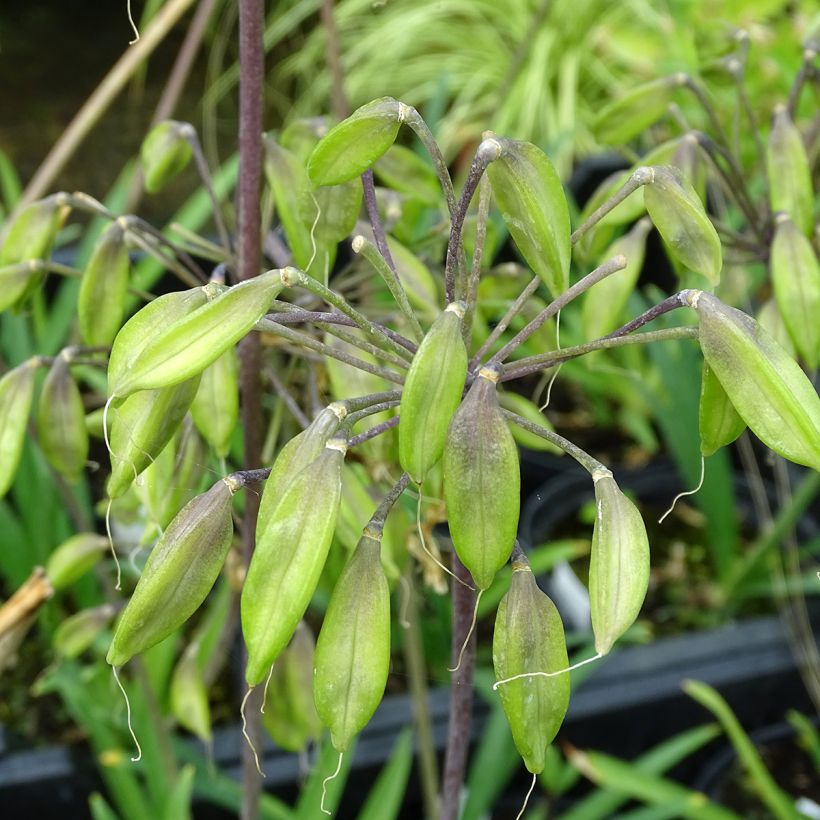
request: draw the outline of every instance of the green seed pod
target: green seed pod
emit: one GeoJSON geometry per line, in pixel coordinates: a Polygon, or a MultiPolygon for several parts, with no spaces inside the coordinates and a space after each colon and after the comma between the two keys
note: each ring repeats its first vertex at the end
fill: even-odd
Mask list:
{"type": "Polygon", "coordinates": [[[330,729],[333,746],[337,751],[344,752],[352,739],[369,721],[382,698],[390,668],[390,600],[388,584],[380,559],[380,541],[370,536],[366,530],[353,554],[339,577],[328,607],[316,646],[314,682],[314,696],[317,712],[324,725],[330,729]]]}
{"type": "Polygon", "coordinates": [[[141,391],[132,394],[121,403],[112,405],[109,410],[110,437],[112,470],[107,487],[109,498],[117,498],[124,494],[134,481],[164,449],[178,429],[198,390],[199,378],[195,377],[180,384],[160,389],[141,391]]]}
{"type": "Polygon", "coordinates": [[[30,360],[9,371],[0,378],[0,499],[4,496],[12,484],[19,463],[26,434],[26,428],[33,398],[34,387],[35,361],[30,360]]]}
{"type": "Polygon", "coordinates": [[[752,431],[771,449],[790,460],[820,470],[820,398],[809,380],[793,359],[749,316],[724,304],[713,295],[700,291],[690,291],[687,295],[689,304],[697,311],[699,322],[699,339],[704,358],[720,382],[734,407],[752,431]]]}
{"type": "Polygon", "coordinates": [[[79,291],[77,304],[79,325],[84,342],[89,345],[110,345],[121,326],[128,286],[130,265],[123,229],[118,223],[114,223],[100,237],[84,272],[79,291]]]}
{"type": "Polygon", "coordinates": [[[770,204],[773,212],[787,212],[803,235],[810,236],[814,228],[813,207],[814,201],[810,163],[801,134],[791,119],[785,105],[778,105],[774,112],[773,123],[766,149],[770,204]]]}
{"type": "Polygon", "coordinates": [[[400,405],[399,446],[399,458],[403,470],[407,471],[416,483],[421,484],[430,468],[439,461],[443,453],[449,423],[461,400],[467,372],[467,352],[462,339],[462,323],[465,307],[463,302],[452,302],[436,319],[419,346],[406,377],[400,405]]]}
{"type": "MultiPolygon", "coordinates": [[[[499,406],[518,415],[550,432],[554,432],[553,426],[535,403],[521,395],[509,392],[498,392],[499,406]]],[[[549,452],[560,456],[564,454],[562,450],[543,438],[514,424],[509,424],[510,432],[518,445],[534,451],[549,452]]]]}
{"type": "Polygon", "coordinates": [[[497,572],[509,559],[517,531],[520,501],[520,474],[517,448],[500,408],[496,390],[497,372],[483,367],[450,423],[443,459],[444,498],[446,503],[450,532],[458,557],[470,572],[480,590],[488,588],[497,572]]]}
{"type": "Polygon", "coordinates": [[[199,287],[187,290],[172,292],[158,297],[147,304],[126,322],[115,338],[109,359],[108,374],[109,385],[122,381],[127,375],[134,362],[151,339],[171,325],[207,303],[208,299],[206,289],[199,287]]]}
{"type": "Polygon", "coordinates": [[[109,547],[107,538],[95,533],[80,533],[73,536],[58,546],[49,558],[46,567],[46,573],[54,589],[59,590],[66,588],[72,584],[92,568],[109,547]]]}
{"type": "Polygon", "coordinates": [[[309,742],[317,739],[321,735],[322,725],[317,713],[313,696],[313,685],[315,642],[309,628],[304,622],[300,622],[289,645],[274,665],[273,672],[267,687],[263,723],[266,729],[279,747],[295,753],[303,750],[309,742]]]}
{"type": "Polygon", "coordinates": [[[347,411],[342,403],[334,402],[323,409],[308,427],[289,441],[280,451],[273,465],[271,473],[265,483],[260,502],[258,517],[260,522],[267,522],[271,517],[279,501],[298,474],[318,458],[324,450],[327,443],[337,432],[341,421],[345,418],[347,411]]]}
{"type": "Polygon", "coordinates": [[[52,641],[54,649],[61,658],[72,659],[77,657],[92,645],[97,638],[108,626],[117,612],[117,607],[111,604],[107,604],[90,609],[86,609],[62,621],[56,628],[52,641]]]}
{"type": "Polygon", "coordinates": [[[73,482],[78,480],[88,458],[89,441],[85,423],[85,410],[80,392],[69,370],[68,358],[62,353],[55,360],[43,384],[37,411],[37,429],[39,441],[44,454],[52,467],[73,482]]]}
{"type": "Polygon", "coordinates": [[[258,523],[256,547],[244,582],[241,599],[242,628],[248,649],[246,680],[251,687],[265,679],[271,666],[290,640],[310,601],[324,566],[334,531],[341,493],[341,472],[346,446],[344,439],[329,439],[320,455],[296,475],[284,490],[270,517],[258,523]]]}
{"type": "Polygon", "coordinates": [[[792,341],[774,298],[770,298],[759,310],[756,318],[761,328],[773,338],[775,342],[783,348],[791,358],[796,358],[797,354],[792,341]]]}
{"type": "Polygon", "coordinates": [[[191,406],[191,413],[194,423],[201,434],[214,450],[218,457],[225,458],[230,450],[231,439],[237,423],[239,406],[238,361],[235,349],[231,348],[222,355],[203,371],[199,387],[191,406]]]}
{"type": "Polygon", "coordinates": [[[186,167],[192,157],[192,149],[184,134],[185,129],[191,129],[189,124],[168,120],[154,126],[143,141],[140,152],[146,190],[150,193],[157,193],[186,167]]]}
{"type": "Polygon", "coordinates": [[[516,245],[530,268],[542,279],[553,295],[557,297],[568,287],[571,252],[569,211],[560,178],[546,155],[534,144],[497,137],[490,137],[482,142],[479,152],[485,147],[497,156],[488,166],[487,173],[504,220],[516,245]]]}
{"type": "Polygon", "coordinates": [[[119,667],[136,654],[160,642],[187,621],[203,602],[213,586],[225,561],[233,537],[232,497],[239,484],[229,477],[220,480],[208,491],[196,497],[184,507],[164,532],[150,554],[136,588],[119,621],[107,656],[107,663],[119,667]]]}
{"type": "MultiPolygon", "coordinates": [[[[498,607],[493,638],[493,662],[496,678],[502,680],[533,672],[557,672],[569,666],[562,621],[554,604],[539,588],[527,562],[523,560],[513,560],[513,572],[510,587],[498,607]]],[[[562,723],[568,708],[570,693],[570,674],[561,674],[553,677],[535,676],[509,681],[498,688],[503,708],[512,732],[514,743],[528,770],[535,775],[541,773],[545,767],[547,750],[562,723]]]]}
{"type": "Polygon", "coordinates": [[[704,276],[713,284],[718,283],[722,266],[722,250],[719,237],[700,200],[691,185],[677,168],[670,166],[652,166],[652,182],[644,187],[644,201],[650,217],[673,256],[683,265],[704,276]]]}
{"type": "Polygon", "coordinates": [[[45,259],[49,254],[65,216],[65,209],[59,206],[57,196],[53,195],[34,202],[27,206],[17,215],[9,226],[0,251],[0,265],[6,266],[36,259],[45,259]]]}
{"type": "Polygon", "coordinates": [[[724,446],[736,440],[747,426],[733,406],[721,384],[708,365],[704,361],[699,408],[700,449],[703,456],[708,457],[724,446]]]}
{"type": "Polygon", "coordinates": [[[282,286],[280,271],[274,269],[221,292],[206,304],[157,333],[149,339],[126,372],[113,374],[109,367],[109,389],[112,396],[125,397],[137,391],[171,386],[198,375],[249,332],[264,314],[282,286]]]}
{"type": "Polygon", "coordinates": [[[633,291],[640,275],[644,260],[647,236],[651,228],[651,222],[644,218],[637,222],[633,229],[615,241],[603,254],[603,258],[610,259],[622,254],[627,258],[627,264],[625,268],[595,284],[584,296],[582,311],[582,319],[585,337],[590,340],[600,338],[618,327],[629,297],[633,291]]]}
{"type": "Polygon", "coordinates": [[[771,247],[770,262],[775,298],[781,315],[796,349],[810,370],[816,369],[820,358],[820,265],[811,243],[800,231],[786,213],[777,215],[775,235],[771,247]]]}
{"type": "Polygon", "coordinates": [[[398,144],[393,144],[374,166],[374,174],[392,190],[419,200],[429,207],[437,207],[441,200],[441,189],[435,172],[429,163],[413,150],[398,144]]]}
{"type": "Polygon", "coordinates": [[[406,115],[407,107],[393,98],[383,97],[360,107],[349,117],[330,130],[314,149],[308,162],[308,172],[311,179],[316,185],[336,185],[359,176],[371,167],[394,143],[400,126],[406,115]]]}
{"type": "Polygon", "coordinates": [[[590,609],[596,652],[600,655],[607,654],[615,642],[635,620],[642,606],[648,586],[649,574],[649,544],[643,520],[635,505],[622,493],[609,471],[599,471],[592,475],[595,485],[596,515],[591,548],[589,572],[590,609]]]}
{"type": "Polygon", "coordinates": [[[198,655],[200,646],[194,641],[186,647],[172,674],[170,686],[170,700],[172,712],[178,723],[205,743],[209,743],[212,737],[210,709],[207,688],[198,655]]]}
{"type": "Polygon", "coordinates": [[[685,83],[687,77],[683,74],[675,74],[643,84],[621,95],[614,101],[603,108],[596,119],[595,132],[599,142],[606,145],[617,146],[628,142],[641,134],[663,116],[672,100],[675,90],[685,83]]]}

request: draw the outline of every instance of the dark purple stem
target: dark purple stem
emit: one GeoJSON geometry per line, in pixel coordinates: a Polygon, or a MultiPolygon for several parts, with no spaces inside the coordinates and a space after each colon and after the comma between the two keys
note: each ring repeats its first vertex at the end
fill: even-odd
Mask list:
{"type": "Polygon", "coordinates": [[[616,338],[624,336],[645,325],[662,315],[678,308],[688,306],[687,297],[689,291],[685,290],[672,295],[665,299],[634,319],[603,337],[605,339],[616,338]]]}
{"type": "Polygon", "coordinates": [[[373,232],[375,243],[380,253],[391,269],[398,276],[396,267],[388,246],[384,229],[378,211],[373,173],[369,168],[362,176],[362,183],[366,208],[373,232]]]}
{"type": "MultiPolygon", "coordinates": [[[[474,630],[462,655],[459,671],[452,673],[447,746],[445,757],[440,820],[457,820],[469,746],[471,729],[476,638],[474,630]]],[[[453,572],[463,583],[452,584],[453,613],[452,648],[451,652],[453,665],[457,663],[460,652],[471,626],[475,601],[475,592],[467,584],[472,584],[472,577],[453,551],[453,572]]]]}
{"type": "MultiPolygon", "coordinates": [[[[238,224],[238,274],[240,281],[251,279],[259,273],[261,265],[261,220],[260,201],[263,159],[264,46],[263,42],[264,0],[239,0],[239,52],[240,72],[239,95],[239,170],[237,194],[238,224]]],[[[263,419],[262,414],[260,380],[260,342],[258,334],[248,334],[240,344],[240,388],[244,445],[244,466],[250,470],[261,461],[263,419]]],[[[242,743],[242,820],[254,820],[258,817],[261,784],[251,747],[242,743]]],[[[243,554],[245,566],[249,564],[254,548],[259,496],[248,492],[243,525],[243,554]]],[[[251,696],[246,705],[247,731],[255,746],[261,747],[260,703],[258,697],[251,696]]]]}
{"type": "Polygon", "coordinates": [[[376,437],[386,431],[398,425],[400,419],[399,414],[358,435],[351,437],[348,442],[348,449],[376,437]]]}

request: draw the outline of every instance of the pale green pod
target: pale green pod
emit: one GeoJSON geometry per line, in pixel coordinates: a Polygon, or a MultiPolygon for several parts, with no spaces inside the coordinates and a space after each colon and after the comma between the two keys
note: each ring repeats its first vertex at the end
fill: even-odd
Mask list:
{"type": "Polygon", "coordinates": [[[203,371],[198,390],[191,405],[191,414],[198,431],[213,448],[218,457],[223,458],[227,456],[230,449],[231,439],[237,423],[239,408],[239,368],[237,355],[235,349],[230,348],[203,371]]]}
{"type": "Polygon", "coordinates": [[[421,484],[430,468],[439,461],[443,453],[450,421],[460,403],[467,373],[467,352],[462,339],[462,323],[465,307],[464,303],[452,302],[437,318],[420,344],[407,374],[403,387],[400,408],[399,441],[399,459],[403,470],[407,471],[416,483],[421,484]]]}
{"type": "Polygon", "coordinates": [[[125,397],[139,390],[155,389],[174,385],[198,375],[248,333],[266,312],[282,286],[280,271],[272,270],[236,285],[222,292],[206,304],[152,336],[133,361],[129,369],[113,378],[109,368],[109,389],[112,396],[125,397]]]}
{"type": "Polygon", "coordinates": [[[673,256],[683,265],[704,276],[714,285],[719,281],[722,264],[722,250],[720,240],[715,229],[695,191],[679,170],[672,166],[652,166],[652,182],[644,186],[644,201],[650,217],[673,256]]]}
{"type": "Polygon", "coordinates": [[[774,110],[773,124],[766,147],[766,156],[769,185],[769,199],[772,212],[787,212],[794,223],[803,234],[810,237],[814,229],[812,177],[810,164],[802,136],[789,115],[788,110],[785,105],[778,105],[774,110]]]}
{"type": "Polygon", "coordinates": [[[113,404],[108,411],[112,468],[107,487],[109,498],[117,498],[124,494],[136,477],[146,469],[153,459],[157,458],[178,429],[192,402],[198,388],[199,378],[195,377],[180,384],[160,389],[135,392],[119,404],[113,404]]]}
{"type": "Polygon", "coordinates": [[[705,457],[710,456],[722,447],[731,443],[737,439],[747,426],[732,404],[721,384],[708,365],[704,361],[699,406],[699,426],[701,454],[705,457]]]}
{"type": "Polygon", "coordinates": [[[33,399],[35,367],[35,360],[30,360],[9,371],[0,378],[0,499],[4,496],[13,482],[19,463],[26,434],[26,429],[33,399]]]}
{"type": "MultiPolygon", "coordinates": [[[[540,590],[527,562],[514,560],[511,585],[498,607],[493,636],[493,663],[496,679],[502,680],[533,672],[557,672],[567,669],[569,665],[562,621],[557,609],[547,595],[540,590]]],[[[560,674],[553,677],[539,675],[510,681],[499,686],[498,691],[517,749],[529,771],[535,775],[545,768],[547,749],[560,728],[568,708],[570,693],[570,674],[560,674]]]]}
{"type": "Polygon", "coordinates": [[[323,724],[330,730],[333,747],[343,753],[352,739],[368,722],[382,699],[390,667],[390,600],[388,584],[380,559],[380,542],[365,532],[356,549],[340,575],[330,601],[316,645],[314,681],[314,696],[317,712],[323,724]]]}
{"type": "Polygon", "coordinates": [[[206,290],[201,287],[164,294],[149,302],[126,322],[115,337],[109,359],[108,374],[109,385],[121,381],[125,378],[136,359],[151,339],[171,325],[207,303],[208,299],[206,290]]]}
{"type": "Polygon", "coordinates": [[[322,453],[291,479],[268,520],[258,523],[256,547],[244,582],[241,599],[241,621],[248,652],[245,676],[250,687],[266,679],[271,666],[290,640],[312,597],[323,569],[334,531],[341,493],[341,472],[346,446],[344,439],[329,439],[322,453]]]}
{"type": "Polygon", "coordinates": [[[185,623],[204,601],[217,579],[231,545],[233,534],[232,497],[239,485],[229,477],[220,480],[210,489],[187,504],[170,524],[150,553],[136,588],[119,620],[106,660],[111,666],[120,666],[137,654],[160,642],[185,623]]]}
{"type": "Polygon", "coordinates": [[[318,739],[322,731],[322,725],[317,713],[313,696],[313,679],[315,644],[311,631],[303,621],[299,624],[289,645],[274,665],[270,681],[265,683],[267,688],[263,724],[277,745],[284,749],[295,753],[304,749],[310,741],[318,739]]]}
{"type": "Polygon", "coordinates": [[[82,277],[77,304],[79,326],[84,342],[89,345],[111,345],[121,326],[129,280],[130,262],[123,229],[118,223],[114,223],[102,235],[96,245],[82,277]]]}
{"type": "Polygon", "coordinates": [[[83,610],[62,621],[56,628],[52,641],[56,653],[63,658],[72,659],[77,657],[92,645],[97,638],[108,626],[113,619],[117,611],[117,606],[110,604],[106,604],[98,607],[83,610]]]}
{"type": "Polygon", "coordinates": [[[159,123],[152,128],[141,145],[140,155],[144,176],[145,188],[150,193],[156,193],[185,168],[192,158],[192,149],[184,135],[184,129],[192,127],[184,123],[168,120],[159,123]]]}
{"type": "Polygon", "coordinates": [[[598,139],[602,144],[617,146],[630,141],[644,132],[665,114],[676,89],[685,83],[687,77],[683,74],[676,74],[654,80],[636,87],[619,96],[601,110],[596,119],[595,132],[598,139]]]}
{"type": "Polygon", "coordinates": [[[316,185],[336,185],[359,176],[371,167],[394,143],[400,126],[406,115],[406,106],[390,97],[383,97],[360,107],[350,116],[330,130],[315,147],[308,161],[308,172],[311,179],[316,185]]]}
{"type": "Polygon", "coordinates": [[[327,443],[337,432],[340,424],[347,414],[345,407],[341,402],[333,402],[322,410],[307,428],[292,438],[280,451],[276,458],[269,476],[265,483],[260,502],[258,518],[262,526],[269,520],[277,504],[297,475],[314,461],[324,450],[327,443]]]}
{"type": "Polygon", "coordinates": [[[648,587],[650,561],[648,539],[643,519],[634,504],[623,494],[609,471],[600,471],[592,475],[595,485],[596,515],[591,548],[589,574],[590,611],[596,652],[601,655],[607,654],[617,639],[632,625],[641,609],[648,587]]]}
{"type": "Polygon", "coordinates": [[[644,261],[647,236],[652,226],[650,221],[644,218],[638,221],[630,231],[618,239],[602,254],[602,258],[610,259],[622,254],[626,257],[627,263],[625,268],[603,279],[590,288],[584,296],[582,308],[582,321],[585,339],[593,340],[604,336],[619,326],[630,295],[637,284],[644,261]]]}
{"type": "Polygon", "coordinates": [[[187,646],[173,671],[170,684],[170,703],[173,714],[179,724],[207,744],[212,739],[211,716],[207,688],[198,656],[199,645],[195,642],[187,646]]]}
{"type": "Polygon", "coordinates": [[[787,214],[780,213],[776,218],[775,236],[771,246],[770,263],[774,293],[780,314],[797,351],[810,370],[816,369],[820,360],[820,265],[811,242],[805,237],[787,214]]]}
{"type": "Polygon", "coordinates": [[[568,288],[571,253],[569,210],[560,179],[546,154],[533,144],[493,136],[484,140],[479,150],[484,146],[494,147],[497,158],[488,165],[487,172],[495,198],[512,237],[529,267],[542,279],[555,298],[568,288]]]}
{"type": "Polygon", "coordinates": [[[459,558],[472,575],[480,591],[488,588],[497,572],[509,559],[517,532],[520,503],[520,474],[517,447],[500,408],[496,391],[497,372],[483,367],[452,419],[448,432],[443,459],[444,494],[451,537],[459,558]]]}
{"type": "Polygon", "coordinates": [[[37,411],[37,430],[39,442],[44,454],[52,467],[71,481],[77,481],[88,459],[89,440],[85,422],[85,410],[80,392],[70,372],[67,357],[61,354],[55,360],[43,384],[37,411]]]}
{"type": "Polygon", "coordinates": [[[717,377],[740,416],[764,444],[787,459],[820,470],[820,398],[809,380],[794,360],[749,316],[724,304],[713,295],[700,291],[690,291],[687,295],[689,304],[697,311],[699,322],[699,339],[704,358],[717,377]]]}
{"type": "Polygon", "coordinates": [[[49,558],[46,567],[46,574],[52,586],[56,590],[64,589],[72,584],[92,568],[109,548],[108,539],[96,533],[78,533],[65,541],[56,548],[49,558]]]}

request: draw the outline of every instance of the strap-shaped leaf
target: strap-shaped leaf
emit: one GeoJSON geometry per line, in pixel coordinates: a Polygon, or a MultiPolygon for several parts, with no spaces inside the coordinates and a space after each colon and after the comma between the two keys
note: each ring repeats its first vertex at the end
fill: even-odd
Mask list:
{"type": "Polygon", "coordinates": [[[383,97],[361,107],[349,117],[334,127],[317,145],[308,161],[308,172],[311,179],[316,185],[336,185],[359,176],[373,165],[390,147],[394,142],[403,119],[404,105],[391,97],[383,97]]]}
{"type": "Polygon", "coordinates": [[[501,147],[501,155],[488,166],[488,173],[494,195],[510,233],[527,264],[544,282],[555,297],[568,288],[571,251],[569,211],[559,177],[548,157],[532,143],[492,137],[501,147]]]}

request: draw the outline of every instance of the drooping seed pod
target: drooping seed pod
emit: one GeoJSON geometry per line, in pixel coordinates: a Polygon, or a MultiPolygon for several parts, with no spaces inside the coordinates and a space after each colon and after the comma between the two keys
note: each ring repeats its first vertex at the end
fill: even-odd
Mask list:
{"type": "Polygon", "coordinates": [[[158,643],[180,627],[200,606],[214,585],[227,555],[233,537],[232,496],[240,484],[229,477],[220,480],[209,490],[195,498],[185,506],[167,528],[151,552],[135,590],[120,618],[106,658],[111,666],[121,666],[136,654],[158,643]]]}
{"type": "Polygon", "coordinates": [[[436,319],[419,346],[406,377],[401,399],[399,433],[399,458],[403,470],[407,471],[416,483],[421,484],[430,468],[438,462],[442,455],[450,421],[461,400],[467,372],[467,352],[462,339],[461,330],[465,307],[463,302],[452,302],[436,319]]]}
{"type": "Polygon", "coordinates": [[[787,459],[820,470],[820,398],[809,380],[793,359],[749,316],[724,304],[713,295],[700,291],[689,291],[687,301],[697,311],[699,322],[699,339],[704,358],[720,382],[734,407],[747,425],[764,444],[787,459]]]}
{"type": "Polygon", "coordinates": [[[298,626],[289,645],[274,665],[272,675],[267,685],[263,724],[277,745],[284,749],[295,753],[304,749],[308,743],[321,737],[322,725],[316,710],[313,693],[315,643],[311,632],[303,620],[298,626]]]}
{"type": "Polygon", "coordinates": [[[115,337],[109,359],[108,374],[109,385],[123,380],[136,359],[151,339],[168,327],[207,303],[208,299],[206,290],[201,287],[181,291],[177,291],[161,295],[147,304],[126,322],[115,337]]]}
{"type": "Polygon", "coordinates": [[[198,388],[199,378],[195,377],[179,384],[156,390],[139,391],[131,395],[118,405],[114,404],[109,410],[110,437],[112,470],[107,486],[109,498],[117,498],[124,494],[134,481],[164,449],[179,427],[192,402],[198,388]]]}
{"type": "Polygon", "coordinates": [[[205,743],[209,743],[212,737],[210,708],[207,689],[202,668],[199,659],[199,644],[193,641],[187,646],[175,667],[171,678],[170,689],[170,701],[172,712],[178,723],[205,743]]]}
{"type": "Polygon", "coordinates": [[[333,747],[343,753],[352,739],[370,720],[384,693],[390,666],[390,600],[388,584],[380,559],[380,541],[370,536],[366,531],[336,583],[317,642],[315,657],[314,695],[317,712],[324,725],[330,730],[333,747]]]}
{"type": "Polygon", "coordinates": [[[109,547],[107,538],[95,533],[78,533],[65,541],[57,547],[51,555],[46,565],[46,574],[55,590],[61,590],[71,585],[93,567],[109,547]]]}
{"type": "Polygon", "coordinates": [[[118,607],[110,603],[93,608],[84,610],[62,621],[56,628],[52,641],[55,650],[60,657],[67,659],[72,659],[77,657],[94,643],[97,638],[108,626],[116,614],[118,607]]]}
{"type": "Polygon", "coordinates": [[[77,306],[80,331],[85,343],[89,345],[110,345],[121,326],[129,280],[130,262],[123,229],[118,223],[113,223],[100,237],[83,274],[79,292],[77,306]]]}
{"type": "Polygon", "coordinates": [[[652,166],[653,177],[652,182],[644,187],[644,201],[650,217],[673,256],[682,264],[705,277],[713,284],[718,283],[722,266],[722,250],[719,237],[700,200],[691,185],[677,168],[670,166],[652,166]]]}
{"type": "Polygon", "coordinates": [[[704,361],[699,406],[699,426],[701,454],[706,458],[737,439],[747,426],[732,404],[721,384],[708,365],[704,361]]]}
{"type": "Polygon", "coordinates": [[[203,371],[200,384],[191,406],[191,414],[198,431],[213,448],[217,456],[221,458],[226,457],[230,449],[231,439],[237,423],[239,406],[238,361],[235,349],[230,348],[203,371]]]}
{"type": "Polygon", "coordinates": [[[188,315],[165,328],[149,339],[125,373],[116,372],[115,379],[109,367],[109,391],[112,396],[125,397],[136,391],[172,386],[197,375],[245,336],[265,313],[282,286],[280,271],[273,270],[231,287],[188,315]]]}
{"type": "Polygon", "coordinates": [[[618,327],[629,297],[635,287],[643,267],[647,236],[651,228],[651,222],[645,218],[638,221],[631,231],[617,239],[603,254],[602,258],[611,259],[621,254],[625,256],[627,261],[626,267],[598,282],[585,293],[582,308],[582,320],[585,337],[590,340],[600,338],[618,327]]]}
{"type": "Polygon", "coordinates": [[[489,587],[497,572],[509,559],[517,531],[520,501],[520,474],[517,448],[501,411],[496,392],[497,372],[483,367],[452,420],[448,431],[443,460],[444,493],[451,537],[459,558],[472,575],[480,591],[489,587]]]}
{"type": "Polygon", "coordinates": [[[12,484],[19,464],[26,433],[26,427],[32,404],[34,388],[35,360],[30,360],[9,371],[0,378],[0,499],[4,496],[12,484]]]}
{"type": "Polygon", "coordinates": [[[770,261],[772,279],[776,301],[781,315],[796,349],[810,370],[816,369],[820,356],[820,265],[811,242],[801,232],[787,214],[781,213],[776,216],[775,236],[771,246],[770,261]]]}
{"type": "Polygon", "coordinates": [[[344,405],[339,402],[333,402],[322,410],[307,428],[292,438],[280,451],[272,467],[271,473],[265,483],[260,502],[258,518],[263,527],[271,517],[276,506],[298,474],[322,454],[328,441],[335,435],[347,413],[344,405]]]}
{"type": "Polygon", "coordinates": [[[250,687],[265,679],[271,666],[290,640],[315,591],[331,542],[338,511],[341,489],[341,469],[347,444],[343,439],[331,438],[317,458],[293,478],[266,521],[258,521],[256,546],[242,590],[241,603],[242,630],[249,650],[245,676],[250,687]]]}
{"type": "Polygon", "coordinates": [[[649,577],[649,543],[643,519],[634,504],[623,494],[609,471],[600,471],[592,475],[595,485],[596,515],[591,548],[589,572],[590,610],[597,654],[605,655],[616,641],[636,619],[645,598],[649,577]]]}
{"type": "Polygon", "coordinates": [[[184,129],[191,127],[185,123],[168,120],[154,126],[143,141],[140,152],[146,190],[150,193],[157,193],[186,167],[192,157],[192,149],[184,134],[184,129]]]}
{"type": "MultiPolygon", "coordinates": [[[[567,669],[568,661],[563,625],[559,613],[549,597],[540,590],[525,557],[513,561],[513,573],[510,587],[498,607],[493,638],[493,662],[496,678],[502,680],[535,672],[552,673],[567,669]]],[[[528,770],[535,775],[544,770],[547,750],[563,721],[568,707],[570,694],[570,676],[566,673],[548,677],[540,675],[508,681],[498,688],[503,708],[512,732],[514,743],[528,770]]]]}
{"type": "Polygon", "coordinates": [[[39,442],[44,454],[52,467],[71,481],[78,479],[87,461],[89,444],[85,421],[85,411],[81,394],[70,372],[67,355],[61,354],[55,360],[44,382],[39,399],[37,414],[37,429],[39,442]]]}
{"type": "Polygon", "coordinates": [[[614,146],[625,144],[645,131],[664,115],[673,97],[674,91],[685,83],[687,77],[682,74],[674,74],[654,80],[638,86],[623,94],[602,109],[596,118],[595,133],[601,143],[614,146]]]}
{"type": "Polygon", "coordinates": [[[769,199],[773,212],[787,212],[794,223],[805,236],[811,236],[814,226],[813,209],[814,199],[810,164],[802,137],[790,116],[785,105],[777,105],[774,111],[773,123],[766,148],[766,156],[769,185],[769,199]]]}
{"type": "Polygon", "coordinates": [[[554,297],[558,297],[568,286],[571,251],[569,211],[560,178],[545,153],[533,144],[493,136],[483,141],[482,145],[494,142],[498,147],[498,158],[491,162],[487,169],[493,192],[510,233],[526,262],[544,282],[554,297]]]}
{"type": "Polygon", "coordinates": [[[0,268],[9,270],[10,275],[0,278],[3,286],[0,292],[0,312],[16,304],[42,279],[42,274],[32,268],[26,273],[17,267],[22,263],[44,259],[48,256],[67,213],[66,209],[59,206],[56,194],[32,203],[24,208],[14,219],[8,229],[0,251],[0,268]]]}
{"type": "Polygon", "coordinates": [[[374,164],[394,143],[400,126],[406,115],[406,106],[391,97],[383,97],[360,107],[350,116],[330,130],[315,147],[308,161],[308,172],[311,179],[317,186],[336,185],[359,176],[374,164]]]}

